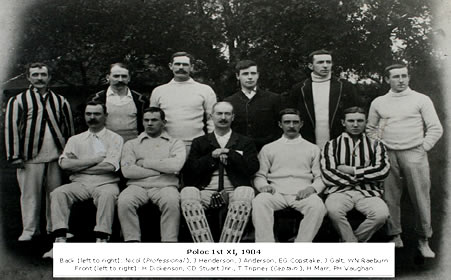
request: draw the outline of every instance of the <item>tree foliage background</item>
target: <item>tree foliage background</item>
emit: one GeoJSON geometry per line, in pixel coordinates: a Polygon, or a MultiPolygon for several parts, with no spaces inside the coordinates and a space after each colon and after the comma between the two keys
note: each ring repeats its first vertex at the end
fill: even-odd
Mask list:
{"type": "Polygon", "coordinates": [[[231,94],[238,89],[232,66],[240,59],[253,59],[259,63],[261,74],[260,82],[261,86],[275,92],[284,92],[307,75],[306,66],[308,53],[319,48],[326,48],[334,52],[335,74],[361,82],[362,92],[370,97],[383,92],[382,70],[386,65],[400,59],[410,63],[412,77],[418,76],[423,78],[411,81],[420,89],[429,92],[440,91],[437,72],[441,70],[437,59],[439,51],[433,48],[432,39],[435,33],[432,28],[433,18],[430,0],[202,0],[41,0],[35,2],[22,12],[23,25],[11,67],[11,77],[23,71],[25,64],[34,61],[46,61],[54,67],[54,79],[70,85],[84,86],[94,90],[104,85],[108,65],[114,62],[123,61],[131,65],[133,73],[131,86],[149,94],[154,87],[170,80],[172,76],[168,69],[168,59],[173,52],[183,50],[193,53],[197,59],[195,78],[212,85],[220,98],[231,94]]]}

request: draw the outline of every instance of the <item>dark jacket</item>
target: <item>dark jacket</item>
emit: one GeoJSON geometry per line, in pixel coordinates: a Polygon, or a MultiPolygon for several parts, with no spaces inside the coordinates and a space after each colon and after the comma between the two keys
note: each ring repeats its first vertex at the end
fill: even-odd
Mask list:
{"type": "MultiPolygon", "coordinates": [[[[198,137],[193,140],[189,156],[184,168],[184,180],[185,186],[194,186],[200,189],[204,189],[210,183],[213,172],[219,168],[219,159],[212,158],[212,151],[220,147],[213,132],[208,134],[198,137]]],[[[251,182],[254,174],[259,170],[259,162],[257,156],[257,151],[253,142],[248,138],[232,131],[231,136],[226,146],[230,150],[228,154],[227,164],[225,168],[228,178],[234,187],[241,186],[251,186],[251,182]],[[242,155],[238,152],[242,152],[242,155]]]]}
{"type": "MultiPolygon", "coordinates": [[[[344,109],[354,106],[362,106],[362,103],[357,93],[356,89],[351,83],[332,77],[330,82],[329,105],[329,119],[330,139],[334,139],[341,135],[343,128],[341,121],[344,109]]],[[[312,81],[310,77],[302,82],[295,85],[282,100],[282,108],[295,108],[299,110],[304,123],[300,131],[303,138],[313,143],[316,143],[315,132],[315,115],[312,90],[312,81]]]]}
{"type": "MultiPolygon", "coordinates": [[[[130,90],[132,95],[133,100],[137,109],[137,126],[138,134],[144,131],[144,128],[142,122],[143,114],[143,110],[148,107],[149,107],[149,101],[148,97],[137,92],[132,90],[130,90]]],[[[103,103],[106,103],[106,90],[102,90],[88,97],[87,102],[91,101],[95,101],[103,103]]]]}
{"type": "Polygon", "coordinates": [[[256,96],[249,100],[242,91],[240,91],[224,99],[233,105],[235,118],[232,124],[232,130],[236,132],[251,138],[254,142],[258,151],[265,145],[279,138],[282,132],[278,125],[278,121],[281,104],[281,100],[280,95],[270,92],[262,90],[257,88],[256,96]]]}

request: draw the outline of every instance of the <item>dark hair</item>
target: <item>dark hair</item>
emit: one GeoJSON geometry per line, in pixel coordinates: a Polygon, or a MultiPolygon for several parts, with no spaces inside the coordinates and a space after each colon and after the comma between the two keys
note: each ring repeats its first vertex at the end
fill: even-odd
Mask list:
{"type": "Polygon", "coordinates": [[[114,63],[110,65],[109,69],[109,73],[111,73],[111,71],[114,66],[119,66],[117,67],[123,68],[129,71],[130,72],[129,66],[127,64],[120,62],[116,62],[118,63],[114,63]]]}
{"type": "Polygon", "coordinates": [[[300,111],[296,109],[292,108],[284,108],[286,109],[282,109],[279,113],[279,121],[282,121],[282,117],[287,114],[294,114],[298,115],[301,121],[302,121],[302,119],[300,115],[300,111]]]}
{"type": "Polygon", "coordinates": [[[319,49],[321,50],[317,50],[310,53],[308,57],[310,63],[313,63],[314,56],[317,55],[328,55],[332,56],[332,52],[329,51],[324,49],[319,49]]]}
{"type": "Polygon", "coordinates": [[[360,113],[365,115],[366,116],[367,114],[365,110],[361,107],[356,106],[350,107],[349,107],[344,110],[342,116],[343,121],[345,118],[346,114],[356,113],[360,113]]]}
{"type": "Polygon", "coordinates": [[[161,108],[157,107],[148,107],[143,110],[143,115],[148,112],[151,113],[158,113],[160,114],[160,118],[163,122],[165,119],[165,113],[161,108]]]}
{"type": "Polygon", "coordinates": [[[88,106],[98,106],[100,105],[102,107],[104,114],[107,114],[107,109],[105,103],[97,101],[92,100],[87,102],[85,108],[88,106]]]}
{"type": "Polygon", "coordinates": [[[385,77],[389,78],[390,76],[390,71],[394,69],[408,68],[406,64],[402,63],[395,63],[397,64],[393,64],[388,66],[384,69],[384,77],[385,77]]]}
{"type": "Polygon", "coordinates": [[[47,64],[40,62],[33,62],[35,63],[30,63],[26,65],[26,76],[29,77],[30,73],[30,69],[33,68],[43,68],[43,67],[47,68],[48,74],[50,77],[51,73],[51,69],[47,64]]]}
{"type": "Polygon", "coordinates": [[[240,70],[246,69],[253,66],[257,66],[257,70],[258,68],[257,63],[255,61],[249,60],[242,60],[238,62],[237,63],[235,67],[235,71],[237,75],[238,74],[240,73],[240,70]]]}
{"type": "Polygon", "coordinates": [[[170,59],[170,63],[173,63],[173,61],[175,57],[186,56],[189,58],[191,66],[192,65],[193,65],[195,61],[195,60],[194,56],[186,52],[177,52],[173,54],[172,54],[170,59]]]}
{"type": "Polygon", "coordinates": [[[231,106],[232,108],[232,113],[234,113],[234,108],[232,104],[233,103],[231,103],[227,101],[218,101],[220,102],[216,102],[212,107],[212,114],[215,110],[216,106],[222,103],[225,103],[231,106]]]}

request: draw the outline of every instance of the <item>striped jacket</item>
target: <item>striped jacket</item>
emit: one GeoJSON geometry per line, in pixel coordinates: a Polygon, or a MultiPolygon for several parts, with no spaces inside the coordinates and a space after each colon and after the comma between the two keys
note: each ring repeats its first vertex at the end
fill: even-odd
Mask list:
{"type": "Polygon", "coordinates": [[[371,139],[364,134],[361,137],[355,144],[347,133],[343,132],[340,136],[327,142],[322,152],[321,164],[322,176],[327,188],[325,192],[327,194],[349,190],[357,190],[367,197],[376,196],[381,196],[383,192],[383,181],[388,175],[390,167],[388,156],[385,147],[381,142],[371,139]],[[346,174],[336,169],[340,165],[346,165],[355,167],[355,175],[346,174]]]}
{"type": "Polygon", "coordinates": [[[72,114],[70,106],[67,100],[60,95],[56,94],[49,90],[46,96],[42,97],[32,86],[28,90],[10,98],[7,104],[5,118],[5,142],[7,159],[11,161],[16,159],[29,160],[35,157],[38,153],[42,146],[46,124],[48,125],[56,145],[61,152],[64,149],[67,139],[74,134],[74,128],[72,114]]]}

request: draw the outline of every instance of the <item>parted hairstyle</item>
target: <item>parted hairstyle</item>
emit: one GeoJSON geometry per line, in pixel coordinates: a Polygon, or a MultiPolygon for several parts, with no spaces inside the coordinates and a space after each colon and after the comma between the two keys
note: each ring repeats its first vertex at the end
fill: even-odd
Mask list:
{"type": "Polygon", "coordinates": [[[163,122],[165,119],[165,113],[161,108],[157,107],[148,107],[143,110],[143,115],[148,112],[151,113],[158,113],[160,114],[160,118],[163,122]]]}

